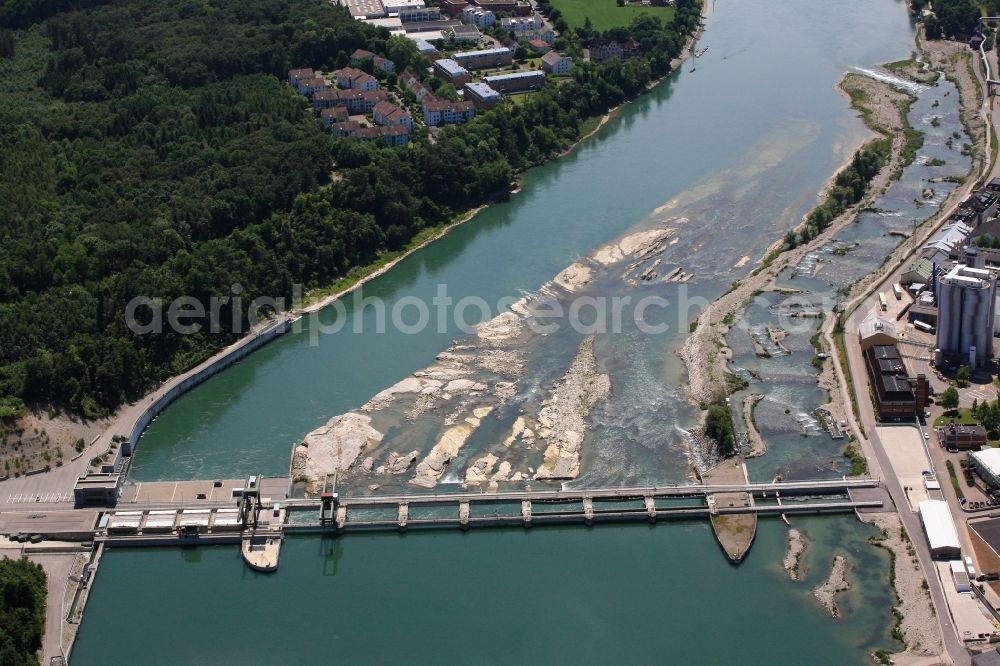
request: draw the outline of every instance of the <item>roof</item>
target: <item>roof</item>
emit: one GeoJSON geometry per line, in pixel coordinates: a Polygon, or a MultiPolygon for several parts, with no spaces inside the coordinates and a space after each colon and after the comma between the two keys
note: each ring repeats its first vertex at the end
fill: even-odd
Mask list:
{"type": "Polygon", "coordinates": [[[928,258],[920,258],[915,261],[908,267],[907,272],[915,272],[923,278],[924,283],[929,282],[932,275],[933,268],[933,264],[928,258]]]}
{"type": "Polygon", "coordinates": [[[882,360],[885,359],[901,359],[897,347],[894,345],[875,345],[867,351],[876,359],[882,360]]]}
{"type": "Polygon", "coordinates": [[[877,334],[884,334],[896,339],[896,333],[894,323],[888,320],[878,317],[870,317],[862,322],[859,328],[859,337],[863,340],[877,334]]]}
{"type": "MultiPolygon", "coordinates": [[[[949,252],[956,246],[965,240],[972,231],[972,227],[963,221],[956,220],[948,223],[926,243],[924,247],[949,252]]],[[[975,217],[974,213],[971,217],[975,217]]]]}
{"type": "Polygon", "coordinates": [[[918,503],[921,519],[932,551],[942,548],[952,548],[960,551],[961,546],[950,511],[946,502],[941,500],[925,500],[918,503]]]}
{"type": "Polygon", "coordinates": [[[969,454],[994,476],[1000,477],[1000,449],[992,448],[973,452],[969,454]]]}
{"type": "Polygon", "coordinates": [[[542,57],[542,61],[550,65],[554,65],[558,63],[562,60],[567,57],[555,51],[550,51],[543,56],[542,57]]]}
{"type": "Polygon", "coordinates": [[[413,40],[416,46],[417,50],[421,53],[425,53],[436,52],[436,48],[432,44],[426,40],[421,38],[417,38],[413,40]]]}
{"type": "Polygon", "coordinates": [[[973,666],[1000,666],[1000,649],[993,649],[972,656],[972,660],[973,666]]]}
{"type": "Polygon", "coordinates": [[[504,47],[490,49],[476,50],[459,52],[455,53],[453,57],[456,59],[472,58],[496,55],[500,55],[511,54],[511,49],[504,47]]]}
{"type": "Polygon", "coordinates": [[[311,68],[300,68],[298,69],[293,69],[289,71],[289,76],[296,79],[303,78],[314,78],[314,70],[311,68]]]}
{"type": "Polygon", "coordinates": [[[467,70],[452,59],[438,59],[434,64],[450,76],[459,76],[465,74],[469,74],[467,70]]]}
{"type": "Polygon", "coordinates": [[[375,54],[367,50],[358,48],[351,55],[351,59],[364,60],[364,59],[373,58],[375,54]]]}
{"type": "Polygon", "coordinates": [[[485,83],[476,82],[474,83],[467,83],[464,87],[472,92],[477,96],[481,98],[499,97],[499,93],[487,84],[485,83]]]}
{"type": "Polygon", "coordinates": [[[603,38],[599,38],[591,41],[588,48],[594,49],[593,48],[616,47],[620,48],[620,44],[614,40],[603,38]]]}
{"type": "Polygon", "coordinates": [[[441,112],[445,111],[460,112],[464,112],[474,108],[472,101],[456,102],[429,96],[423,100],[423,106],[425,110],[441,112]]]}
{"type": "Polygon", "coordinates": [[[480,33],[477,27],[472,25],[466,25],[456,25],[449,28],[452,33],[456,35],[462,34],[471,35],[479,35],[480,33]]]}
{"type": "Polygon", "coordinates": [[[535,38],[527,42],[533,47],[543,49],[549,49],[552,47],[548,43],[543,40],[535,38]]]}
{"type": "Polygon", "coordinates": [[[488,83],[530,78],[544,78],[544,73],[536,70],[530,71],[516,72],[507,74],[495,75],[484,77],[484,80],[488,83]]]}
{"type": "Polygon", "coordinates": [[[956,264],[942,279],[942,283],[972,289],[985,289],[992,287],[992,274],[987,269],[978,269],[970,267],[964,264],[956,264]]]}
{"type": "Polygon", "coordinates": [[[406,127],[401,125],[392,125],[394,126],[382,127],[379,128],[379,132],[381,136],[405,136],[409,133],[406,127]]]}
{"type": "Polygon", "coordinates": [[[506,26],[508,25],[523,24],[529,24],[533,26],[538,23],[537,16],[534,15],[530,16],[523,16],[505,17],[501,19],[502,24],[506,26]]]}
{"type": "MultiPolygon", "coordinates": [[[[906,377],[896,374],[881,374],[879,378],[885,398],[889,400],[897,399],[908,400],[912,400],[912,387],[906,377]]],[[[895,363],[892,361],[886,361],[890,364],[895,363]]]]}
{"type": "Polygon", "coordinates": [[[366,78],[373,78],[372,76],[361,70],[353,67],[347,67],[333,71],[333,75],[337,78],[346,77],[353,81],[354,80],[363,80],[366,78]]]}
{"type": "Polygon", "coordinates": [[[939,427],[938,432],[946,437],[952,437],[966,435],[984,438],[988,436],[985,427],[979,424],[972,425],[964,424],[949,424],[944,426],[939,427]]]}

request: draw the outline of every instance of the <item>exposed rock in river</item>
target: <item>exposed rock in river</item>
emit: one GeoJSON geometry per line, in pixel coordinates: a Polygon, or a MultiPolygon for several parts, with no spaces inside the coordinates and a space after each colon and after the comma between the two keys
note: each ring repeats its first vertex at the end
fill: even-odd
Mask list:
{"type": "Polygon", "coordinates": [[[482,419],[492,411],[492,407],[482,407],[474,410],[474,416],[468,417],[462,422],[446,429],[437,443],[426,457],[417,465],[414,477],[409,482],[414,485],[427,488],[432,488],[444,472],[446,467],[457,454],[469,437],[479,425],[482,419]]]}
{"type": "Polygon", "coordinates": [[[850,589],[850,585],[846,579],[847,560],[842,556],[837,554],[834,559],[831,572],[826,582],[813,590],[813,594],[834,618],[840,615],[836,600],[837,593],[850,589]]]}
{"type": "Polygon", "coordinates": [[[477,326],[473,335],[461,338],[435,357],[434,362],[380,392],[355,411],[336,418],[308,435],[294,451],[293,474],[309,478],[309,492],[315,492],[325,475],[344,470],[366,478],[409,475],[407,483],[424,488],[432,488],[493,408],[521,399],[525,404],[508,437],[490,450],[478,452],[458,478],[462,483],[487,484],[492,488],[504,481],[567,479],[579,476],[581,446],[589,427],[588,418],[591,408],[610,393],[610,377],[597,372],[592,339],[585,340],[567,371],[539,404],[532,389],[521,394],[519,382],[525,373],[525,354],[539,334],[533,327],[535,307],[545,298],[561,298],[590,284],[613,263],[625,262],[623,278],[651,281],[656,275],[672,229],[653,229],[630,234],[566,268],[535,294],[524,296],[503,313],[477,326]],[[544,460],[539,462],[539,451],[544,450],[544,460]]]}
{"type": "Polygon", "coordinates": [[[802,535],[797,529],[791,528],[788,532],[788,542],[786,554],[784,558],[783,565],[791,580],[795,581],[800,579],[800,559],[802,554],[805,549],[805,541],[802,535]]]}
{"type": "Polygon", "coordinates": [[[576,357],[549,400],[539,413],[538,420],[547,443],[543,462],[535,473],[535,479],[568,479],[578,477],[580,461],[580,448],[585,434],[589,427],[588,416],[591,408],[598,402],[606,398],[611,390],[609,375],[597,373],[593,345],[593,337],[584,340],[576,357]]]}
{"type": "Polygon", "coordinates": [[[356,460],[361,452],[373,444],[382,441],[383,434],[371,426],[371,416],[350,412],[333,418],[324,426],[309,433],[293,452],[292,476],[307,476],[312,491],[326,475],[349,468],[356,460]]]}

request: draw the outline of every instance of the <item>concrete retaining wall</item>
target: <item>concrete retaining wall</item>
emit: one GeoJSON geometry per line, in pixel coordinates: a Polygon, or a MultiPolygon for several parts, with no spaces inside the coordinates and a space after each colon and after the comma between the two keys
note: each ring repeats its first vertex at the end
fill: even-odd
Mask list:
{"type": "Polygon", "coordinates": [[[242,359],[257,349],[290,330],[291,324],[287,318],[282,318],[230,348],[228,352],[207,361],[185,377],[151,403],[136,420],[129,435],[128,442],[121,445],[118,450],[116,465],[121,456],[132,455],[144,431],[152,421],[157,416],[175,400],[190,390],[216,374],[242,359]]]}

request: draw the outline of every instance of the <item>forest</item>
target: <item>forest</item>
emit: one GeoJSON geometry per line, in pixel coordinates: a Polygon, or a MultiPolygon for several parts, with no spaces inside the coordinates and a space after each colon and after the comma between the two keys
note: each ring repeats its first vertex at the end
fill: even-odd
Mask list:
{"type": "MultiPolygon", "coordinates": [[[[171,299],[187,294],[204,303],[241,285],[245,303],[258,296],[291,297],[293,283],[308,289],[325,286],[406,243],[422,230],[445,224],[467,209],[506,194],[515,173],[551,158],[580,137],[582,122],[640,93],[651,80],[664,74],[700,18],[697,0],[681,0],[672,23],[646,16],[608,36],[636,38],[646,55],[623,62],[580,65],[566,85],[550,85],[522,104],[507,104],[440,133],[435,144],[423,139],[401,149],[333,137],[285,82],[287,69],[305,66],[330,69],[345,65],[356,47],[385,53],[389,32],[353,21],[346,10],[321,0],[116,0],[27,0],[0,6],[0,245],[0,405],[47,404],[90,418],[106,414],[234,340],[242,330],[136,335],[125,326],[125,306],[137,295],[171,299]]],[[[229,322],[234,314],[224,304],[219,319],[229,322]]],[[[564,35],[571,43],[591,35],[564,35]]]]}
{"type": "Polygon", "coordinates": [[[45,618],[46,576],[41,566],[24,559],[0,558],[0,664],[7,666],[25,666],[39,663],[36,654],[41,645],[45,618]]]}
{"type": "MultiPolygon", "coordinates": [[[[927,36],[932,39],[950,38],[960,40],[968,40],[976,30],[982,7],[991,15],[995,16],[997,9],[1000,9],[1000,0],[934,0],[933,7],[934,15],[925,20],[925,27],[927,36]]],[[[911,0],[911,7],[918,13],[930,3],[926,0],[911,0]]]]}

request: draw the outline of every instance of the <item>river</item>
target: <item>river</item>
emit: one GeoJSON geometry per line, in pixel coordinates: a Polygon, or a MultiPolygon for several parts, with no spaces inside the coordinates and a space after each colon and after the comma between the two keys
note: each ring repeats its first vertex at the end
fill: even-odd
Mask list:
{"type": "MultiPolygon", "coordinates": [[[[352,534],[339,540],[289,538],[278,574],[266,578],[241,569],[235,548],[112,551],[105,555],[72,662],[85,664],[141,658],[151,663],[273,663],[284,660],[484,662],[656,660],[680,663],[864,663],[871,648],[897,648],[888,634],[890,596],[885,555],[865,543],[872,530],[848,517],[795,519],[810,539],[805,581],[791,584],[780,567],[785,530],[777,521],[763,521],[748,561],[736,569],[726,564],[706,524],[394,534],[352,534]],[[841,598],[843,617],[832,621],[808,594],[826,572],[835,551],[848,556],[854,588],[841,598]]],[[[752,0],[716,3],[699,46],[710,50],[622,112],[570,156],[526,174],[521,192],[402,262],[363,290],[391,305],[412,296],[429,301],[441,283],[455,300],[475,294],[490,303],[532,292],[582,255],[628,231],[668,224],[677,232],[664,260],[695,275],[686,286],[692,296],[717,297],[816,203],[818,191],[865,137],[865,129],[834,86],[846,70],[906,58],[914,37],[904,3],[896,0],[785,3],[752,0]],[[750,265],[734,267],[747,254],[750,265]]],[[[460,333],[452,323],[442,330],[353,334],[350,325],[312,345],[309,322],[302,331],[287,335],[184,396],[150,426],[139,446],[131,478],[145,480],[285,473],[292,444],[335,414],[355,409],[379,391],[431,362],[460,333]]],[[[656,336],[603,336],[596,344],[600,365],[612,378],[612,397],[598,410],[583,454],[581,484],[678,481],[688,474],[682,436],[696,415],[683,399],[681,364],[673,354],[687,328],[686,314],[665,315],[671,329],[656,336]]],[[[538,383],[558,376],[574,344],[554,336],[539,351],[538,383]]],[[[811,455],[802,438],[783,437],[779,427],[772,448],[779,465],[811,455]]],[[[594,290],[618,289],[609,278],[595,282],[594,290]]],[[[679,285],[661,287],[673,299],[679,285]]],[[[803,405],[822,397],[806,392],[803,405]]]]}

